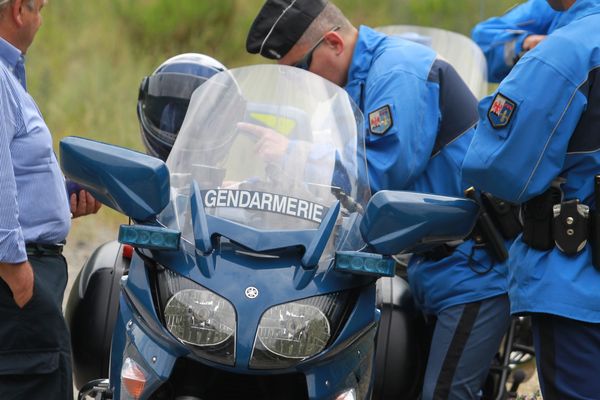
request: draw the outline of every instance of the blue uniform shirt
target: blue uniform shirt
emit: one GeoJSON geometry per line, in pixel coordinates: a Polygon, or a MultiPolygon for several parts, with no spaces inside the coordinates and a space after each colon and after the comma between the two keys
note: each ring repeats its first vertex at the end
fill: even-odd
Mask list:
{"type": "MultiPolygon", "coordinates": [[[[365,116],[367,160],[370,184],[373,192],[384,189],[414,191],[461,197],[466,186],[461,182],[460,166],[473,134],[473,127],[477,121],[476,100],[459,76],[448,64],[436,58],[436,53],[427,47],[413,42],[388,36],[362,26],[359,33],[350,68],[346,90],[363,112],[365,116]]],[[[453,305],[486,299],[507,292],[506,264],[493,264],[485,250],[474,250],[474,261],[468,262],[474,242],[468,241],[458,247],[452,255],[436,262],[412,256],[409,272],[409,280],[415,297],[425,311],[434,314],[453,305]]]]}
{"type": "MultiPolygon", "coordinates": [[[[465,180],[506,200],[522,203],[547,190],[558,176],[566,181],[561,187],[565,200],[578,199],[593,210],[597,207],[593,199],[593,181],[600,168],[600,0],[578,0],[566,13],[571,23],[557,29],[542,43],[524,56],[500,85],[496,93],[482,101],[479,108],[481,122],[464,161],[463,174],[465,180]]],[[[577,255],[568,257],[556,248],[550,251],[539,251],[526,246],[519,237],[510,250],[510,291],[512,311],[549,313],[577,320],[600,323],[600,273],[592,267],[590,245],[577,255]]]]}
{"type": "Polygon", "coordinates": [[[484,53],[488,64],[488,79],[492,82],[499,82],[509,73],[522,51],[522,46],[526,37],[533,34],[546,35],[550,34],[557,26],[564,25],[564,14],[553,10],[545,0],[530,0],[513,8],[502,16],[491,18],[476,25],[472,32],[472,38],[480,46],[484,53]]]}
{"type": "Polygon", "coordinates": [[[0,261],[4,263],[18,263],[26,260],[25,243],[31,242],[53,244],[65,239],[70,227],[70,211],[63,177],[52,148],[52,138],[40,112],[31,96],[25,91],[25,79],[24,60],[19,50],[0,37],[0,218],[0,261]]]}

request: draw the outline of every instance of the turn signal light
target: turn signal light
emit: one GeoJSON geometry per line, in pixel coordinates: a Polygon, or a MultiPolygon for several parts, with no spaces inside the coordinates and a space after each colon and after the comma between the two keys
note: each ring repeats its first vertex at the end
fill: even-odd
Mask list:
{"type": "Polygon", "coordinates": [[[121,393],[126,392],[130,397],[132,399],[136,400],[140,398],[143,392],[146,382],[146,377],[140,366],[130,358],[126,358],[123,363],[123,366],[121,372],[121,393]]]}

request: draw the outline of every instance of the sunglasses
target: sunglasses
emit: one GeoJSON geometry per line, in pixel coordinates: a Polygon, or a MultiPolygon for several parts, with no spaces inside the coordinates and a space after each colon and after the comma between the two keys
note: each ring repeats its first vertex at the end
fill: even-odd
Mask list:
{"type": "MultiPolygon", "coordinates": [[[[325,39],[325,35],[323,35],[298,62],[296,62],[293,66],[300,69],[309,70],[311,63],[312,63],[313,53],[317,48],[325,39]]],[[[335,32],[341,28],[340,26],[336,26],[326,33],[335,32]]]]}

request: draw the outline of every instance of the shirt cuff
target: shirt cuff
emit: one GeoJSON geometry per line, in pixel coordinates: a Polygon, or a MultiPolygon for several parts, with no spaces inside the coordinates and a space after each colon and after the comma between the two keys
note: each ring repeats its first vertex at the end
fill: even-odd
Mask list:
{"type": "Polygon", "coordinates": [[[5,263],[21,263],[27,261],[27,256],[24,239],[20,228],[16,229],[10,230],[4,230],[0,229],[0,262],[5,263]]]}
{"type": "Polygon", "coordinates": [[[514,46],[515,56],[514,63],[516,64],[517,61],[524,55],[523,46],[524,41],[527,37],[531,35],[531,33],[525,33],[520,35],[519,35],[514,42],[514,46]]]}

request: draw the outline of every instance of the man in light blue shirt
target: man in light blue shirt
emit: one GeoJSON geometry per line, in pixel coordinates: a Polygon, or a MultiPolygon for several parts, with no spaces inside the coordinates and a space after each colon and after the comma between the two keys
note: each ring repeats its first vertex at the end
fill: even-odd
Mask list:
{"type": "Polygon", "coordinates": [[[88,192],[74,193],[68,198],[64,179],[52,148],[52,137],[35,102],[26,90],[24,56],[41,24],[40,12],[46,0],[0,0],[0,251],[0,366],[0,399],[7,399],[72,399],[69,335],[62,314],[62,299],[67,280],[67,266],[61,251],[70,227],[70,218],[97,212],[100,205],[88,192]]]}

